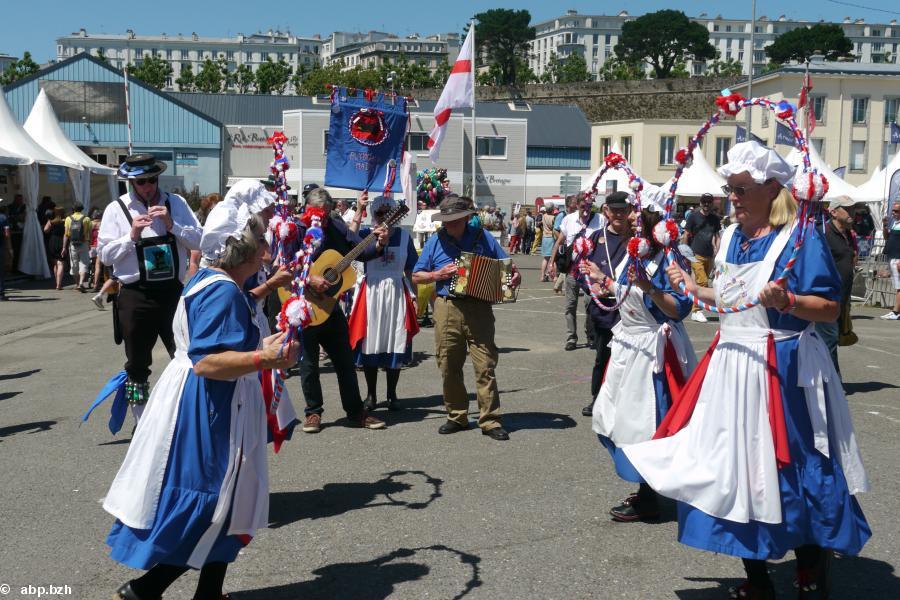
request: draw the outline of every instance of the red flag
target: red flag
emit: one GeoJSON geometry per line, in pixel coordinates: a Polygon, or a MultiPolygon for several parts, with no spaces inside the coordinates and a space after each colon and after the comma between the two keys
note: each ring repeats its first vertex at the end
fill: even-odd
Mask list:
{"type": "Polygon", "coordinates": [[[453,108],[474,107],[474,79],[472,71],[472,62],[474,58],[474,25],[468,33],[461,50],[434,110],[435,124],[429,135],[428,147],[431,161],[437,163],[441,142],[453,108]]]}

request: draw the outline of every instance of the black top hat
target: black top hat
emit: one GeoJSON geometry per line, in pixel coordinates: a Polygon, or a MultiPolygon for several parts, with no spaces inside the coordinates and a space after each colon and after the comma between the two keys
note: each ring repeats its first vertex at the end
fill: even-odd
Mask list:
{"type": "MultiPolygon", "coordinates": [[[[274,176],[270,174],[267,178],[258,180],[264,185],[270,187],[274,187],[278,184],[274,176]]],[[[291,186],[286,185],[286,190],[292,190],[291,186]]]]}
{"type": "Polygon", "coordinates": [[[142,153],[127,156],[125,160],[120,166],[118,170],[118,177],[124,179],[136,179],[142,177],[148,177],[158,175],[162,173],[166,170],[167,166],[164,162],[158,160],[151,154],[142,153]]]}
{"type": "Polygon", "coordinates": [[[629,200],[629,195],[623,191],[615,191],[606,196],[605,205],[610,208],[626,208],[630,206],[629,200]]]}
{"type": "Polygon", "coordinates": [[[431,221],[453,221],[473,214],[476,212],[470,199],[452,194],[442,200],[439,206],[440,212],[431,216],[431,221]]]}

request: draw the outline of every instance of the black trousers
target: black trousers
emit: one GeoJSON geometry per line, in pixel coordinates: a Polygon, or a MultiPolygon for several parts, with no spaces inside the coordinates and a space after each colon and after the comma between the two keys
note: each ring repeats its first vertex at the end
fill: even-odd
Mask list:
{"type": "Polygon", "coordinates": [[[322,414],[324,401],[320,380],[319,351],[320,347],[326,351],[334,367],[337,376],[342,405],[347,417],[354,420],[362,415],[363,407],[352,352],[349,342],[349,332],[346,318],[338,303],[328,319],[320,325],[304,329],[302,335],[303,354],[299,366],[302,390],[306,403],[305,415],[322,414]]]}
{"type": "MultiPolygon", "coordinates": [[[[608,345],[613,336],[611,329],[602,328],[594,324],[594,337],[596,344],[596,351],[591,383],[591,398],[592,402],[596,399],[601,387],[606,368],[611,355],[611,351],[608,345]]],[[[592,321],[589,317],[587,321],[592,321]]]]}
{"type": "Polygon", "coordinates": [[[180,284],[176,287],[158,290],[149,290],[123,286],[116,299],[119,324],[126,352],[126,362],[124,368],[131,380],[137,382],[147,382],[151,372],[149,367],[152,363],[152,352],[158,337],[162,341],[170,355],[174,357],[175,347],[172,326],[182,288],[180,284]]]}

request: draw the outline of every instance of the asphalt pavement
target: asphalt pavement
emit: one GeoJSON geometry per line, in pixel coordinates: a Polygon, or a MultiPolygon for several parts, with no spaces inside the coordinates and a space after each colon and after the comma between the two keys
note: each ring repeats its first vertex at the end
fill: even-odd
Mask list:
{"type": "MultiPolygon", "coordinates": [[[[313,436],[298,431],[270,461],[271,503],[269,529],[261,531],[227,572],[226,587],[234,600],[339,599],[678,598],[682,600],[720,599],[744,575],[739,559],[688,548],[677,543],[673,504],[666,504],[661,521],[623,525],[610,520],[606,511],[634,490],[616,477],[581,408],[588,402],[593,352],[582,345],[566,353],[563,299],[538,278],[536,257],[517,257],[526,278],[517,303],[495,307],[502,412],[512,439],[499,443],[473,430],[445,436],[436,433],[444,418],[439,374],[433,355],[433,329],[424,329],[414,342],[416,364],[401,375],[399,390],[405,410],[391,414],[381,405],[376,413],[389,423],[385,431],[344,428],[335,377],[328,367],[322,377],[326,396],[323,432],[313,436]]],[[[8,598],[34,598],[42,585],[43,597],[104,598],[137,573],[110,560],[104,540],[112,521],[100,504],[127,450],[130,424],[115,438],[107,429],[108,407],[82,425],[79,417],[104,382],[122,368],[124,349],[112,343],[111,313],[96,311],[86,294],[12,285],[11,302],[0,303],[0,591],[10,586],[8,598]],[[68,586],[69,593],[50,594],[50,586],[68,586]]],[[[859,498],[874,534],[860,557],[838,557],[834,564],[833,598],[900,598],[900,518],[900,475],[896,466],[900,447],[900,323],[877,320],[884,310],[859,307],[852,311],[859,344],[840,350],[845,384],[872,490],[859,498]]],[[[772,564],[772,575],[784,598],[792,597],[793,555],[772,564]]],[[[686,323],[699,355],[717,330],[714,320],[708,324],[686,323]]],[[[189,573],[171,588],[166,599],[191,598],[197,573],[189,573]]],[[[287,383],[298,412],[304,406],[297,378],[287,383]]],[[[153,381],[169,360],[160,346],[156,347],[153,381]]],[[[472,393],[472,372],[467,365],[466,381],[472,393]]],[[[478,417],[473,393],[471,420],[478,417]]],[[[384,402],[384,378],[378,390],[384,402]]]]}

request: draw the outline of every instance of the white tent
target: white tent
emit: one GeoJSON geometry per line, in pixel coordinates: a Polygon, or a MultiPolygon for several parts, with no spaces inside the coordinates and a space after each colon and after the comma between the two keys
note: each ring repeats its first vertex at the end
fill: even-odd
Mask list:
{"type": "MultiPolygon", "coordinates": [[[[605,198],[607,189],[607,182],[615,182],[615,191],[623,191],[631,193],[628,176],[624,170],[610,168],[597,183],[597,191],[599,195],[605,198]]],[[[590,192],[605,166],[605,162],[591,175],[587,178],[582,180],[581,192],[590,192]]],[[[612,144],[611,153],[621,154],[617,144],[612,144]]]]}
{"type": "Polygon", "coordinates": [[[28,162],[19,166],[20,173],[23,184],[26,203],[30,210],[26,211],[26,218],[18,266],[21,272],[41,278],[47,278],[51,276],[43,243],[43,237],[36,213],[38,203],[39,183],[38,164],[55,165],[77,169],[81,169],[80,165],[54,155],[36,142],[29,135],[17,121],[9,108],[4,95],[0,92],[0,154],[7,152],[26,158],[28,162]]]}
{"type": "Polygon", "coordinates": [[[27,157],[16,153],[10,150],[6,150],[0,147],[0,165],[7,165],[18,166],[30,164],[33,161],[27,157]]]}
{"type": "Polygon", "coordinates": [[[80,205],[85,209],[89,208],[90,201],[91,173],[115,177],[116,170],[98,163],[89,157],[68,138],[60,126],[57,118],[45,91],[41,90],[24,125],[24,129],[30,136],[53,154],[79,166],[79,169],[70,169],[69,174],[74,190],[76,204],[80,205]]]}
{"type": "MultiPolygon", "coordinates": [[[[699,197],[705,194],[710,194],[716,197],[725,197],[722,188],[727,182],[706,160],[700,147],[695,147],[692,154],[693,160],[692,165],[684,170],[678,184],[676,194],[680,197],[699,197]]],[[[667,190],[671,187],[672,177],[661,186],[667,190]]]]}
{"type": "MultiPolygon", "coordinates": [[[[845,181],[834,173],[832,169],[825,162],[818,153],[813,145],[809,143],[810,161],[812,166],[821,174],[825,176],[828,181],[828,191],[824,199],[829,200],[842,196],[847,196],[859,201],[874,201],[874,198],[865,198],[857,187],[845,181]]],[[[794,147],[785,159],[792,167],[799,168],[802,166],[802,156],[799,150],[794,147]]]]}
{"type": "Polygon", "coordinates": [[[859,186],[860,195],[865,199],[877,203],[878,207],[872,207],[873,215],[878,216],[883,216],[887,214],[888,207],[886,202],[889,191],[888,187],[891,179],[900,168],[900,153],[896,153],[884,169],[879,168],[867,182],[859,186]]]}

